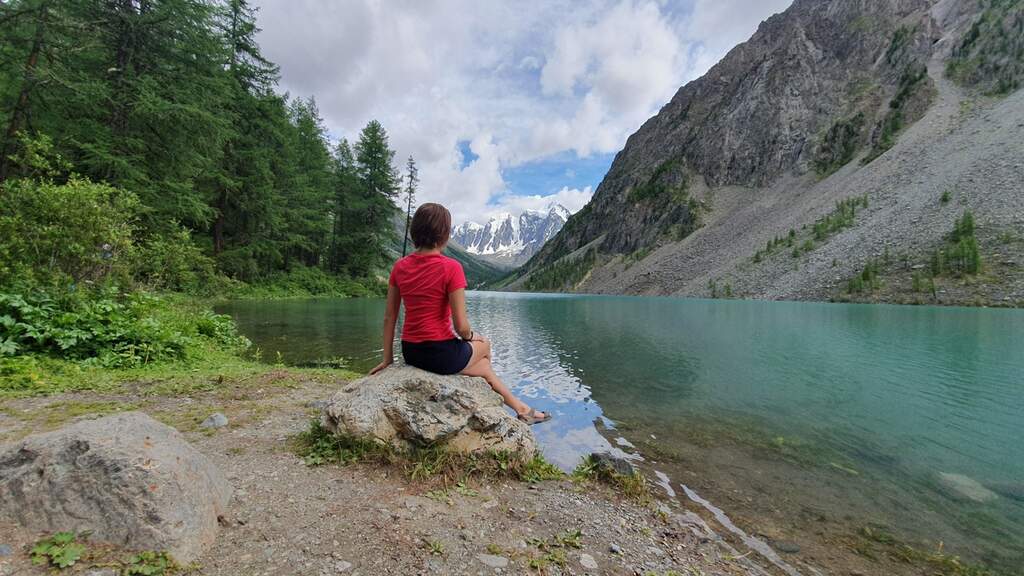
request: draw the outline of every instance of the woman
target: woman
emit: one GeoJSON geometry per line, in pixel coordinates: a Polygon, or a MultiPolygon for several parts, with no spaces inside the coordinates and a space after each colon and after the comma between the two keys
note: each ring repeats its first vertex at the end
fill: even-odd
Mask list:
{"type": "Polygon", "coordinates": [[[442,375],[455,374],[483,377],[491,387],[517,415],[519,419],[531,425],[549,420],[552,415],[534,410],[513,395],[493,370],[491,363],[491,344],[485,337],[472,331],[467,317],[465,302],[466,279],[460,262],[441,254],[450,236],[451,216],[448,210],[439,204],[427,203],[418,208],[411,223],[410,233],[416,252],[397,261],[390,274],[383,331],[384,360],[369,373],[376,374],[393,364],[393,342],[400,304],[404,303],[406,311],[402,334],[402,353],[407,364],[442,375]]]}

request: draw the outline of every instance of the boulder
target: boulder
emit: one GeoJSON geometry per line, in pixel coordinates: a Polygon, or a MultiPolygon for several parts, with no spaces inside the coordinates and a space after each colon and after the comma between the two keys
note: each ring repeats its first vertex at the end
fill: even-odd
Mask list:
{"type": "Polygon", "coordinates": [[[635,474],[636,470],[632,463],[624,457],[606,451],[604,452],[595,452],[591,454],[591,460],[598,471],[603,473],[616,474],[623,476],[631,476],[635,474]]]}
{"type": "Polygon", "coordinates": [[[494,450],[514,452],[528,458],[536,451],[535,440],[528,426],[514,417],[505,409],[501,398],[482,378],[462,376],[441,376],[411,367],[394,367],[350,383],[335,394],[323,411],[322,424],[334,433],[364,438],[372,438],[398,449],[442,443],[460,452],[478,453],[494,450]]]}
{"type": "Polygon", "coordinates": [[[187,443],[179,432],[139,412],[128,412],[70,425],[56,431],[32,435],[0,448],[0,515],[8,516],[30,530],[50,532],[63,531],[90,532],[90,539],[116,544],[130,549],[165,551],[183,565],[198,558],[203,548],[215,540],[219,517],[225,514],[232,489],[220,472],[207,458],[187,443]]]}

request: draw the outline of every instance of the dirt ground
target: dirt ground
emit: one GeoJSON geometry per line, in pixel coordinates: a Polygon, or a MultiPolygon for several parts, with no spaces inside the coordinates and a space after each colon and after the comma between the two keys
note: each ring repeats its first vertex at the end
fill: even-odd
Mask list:
{"type": "MultiPolygon", "coordinates": [[[[314,402],[328,398],[342,381],[321,378],[317,381],[285,370],[276,370],[186,396],[149,396],[141,385],[113,395],[80,393],[0,402],[0,441],[12,441],[32,432],[56,428],[67,421],[136,408],[180,429],[193,444],[222,468],[235,490],[230,513],[214,546],[187,573],[217,575],[297,574],[580,574],[731,575],[764,573],[708,535],[679,520],[678,511],[661,502],[638,503],[604,485],[563,480],[529,484],[506,478],[445,487],[439,480],[411,481],[400,467],[370,464],[307,466],[294,450],[295,438],[318,412],[314,402]],[[227,414],[229,425],[213,432],[197,425],[214,410],[227,414]]],[[[17,527],[8,519],[0,518],[0,575],[47,574],[47,570],[30,564],[31,544],[43,536],[17,527]]],[[[118,569],[102,565],[125,554],[91,545],[84,558],[63,573],[111,575],[118,569]]]]}

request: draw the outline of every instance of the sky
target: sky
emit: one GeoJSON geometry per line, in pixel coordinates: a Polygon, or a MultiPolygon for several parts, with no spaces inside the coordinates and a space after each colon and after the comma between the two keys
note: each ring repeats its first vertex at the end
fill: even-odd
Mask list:
{"type": "Polygon", "coordinates": [[[679,87],[703,74],[731,48],[750,37],[762,20],[787,8],[792,0],[553,0],[542,2],[483,0],[256,0],[260,42],[264,55],[281,66],[281,88],[296,97],[314,97],[331,138],[355,140],[369,119],[378,119],[387,130],[401,170],[410,154],[417,162],[420,180],[417,202],[439,202],[450,208],[457,223],[469,220],[483,222],[496,213],[540,209],[556,201],[575,213],[588,201],[626,139],[670,100],[679,87]]]}

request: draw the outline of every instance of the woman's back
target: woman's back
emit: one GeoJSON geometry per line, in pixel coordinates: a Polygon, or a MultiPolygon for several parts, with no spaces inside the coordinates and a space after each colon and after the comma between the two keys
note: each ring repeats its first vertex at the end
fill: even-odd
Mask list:
{"type": "Polygon", "coordinates": [[[467,283],[460,262],[438,253],[426,254],[414,253],[396,262],[390,275],[389,284],[397,288],[405,308],[405,317],[401,339],[406,342],[444,341],[454,338],[449,300],[449,293],[466,287],[467,283]]]}

